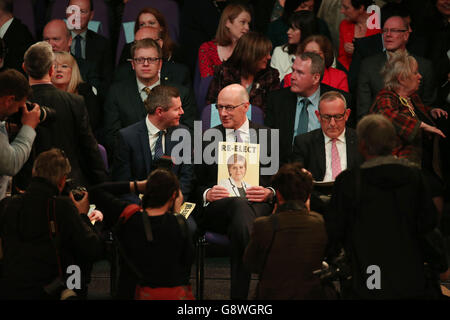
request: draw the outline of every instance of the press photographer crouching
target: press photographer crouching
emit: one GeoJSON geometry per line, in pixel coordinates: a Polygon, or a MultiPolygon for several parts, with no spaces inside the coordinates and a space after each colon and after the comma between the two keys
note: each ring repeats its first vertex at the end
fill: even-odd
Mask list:
{"type": "Polygon", "coordinates": [[[118,221],[114,229],[116,244],[119,250],[120,258],[120,272],[117,291],[117,298],[122,299],[155,300],[194,300],[189,282],[190,272],[194,257],[194,252],[191,234],[184,217],[173,212],[179,212],[183,199],[178,179],[173,172],[163,168],[158,168],[151,173],[146,181],[132,182],[109,182],[89,189],[90,199],[103,211],[108,213],[109,218],[118,221]],[[135,204],[131,204],[115,197],[129,192],[143,193],[142,208],[135,204]]]}
{"type": "Polygon", "coordinates": [[[93,262],[101,258],[103,254],[103,244],[94,229],[91,220],[102,220],[102,215],[99,211],[94,212],[90,219],[87,215],[89,208],[88,195],[86,191],[80,201],[76,201],[70,193],[70,197],[60,195],[66,183],[66,178],[71,169],[70,163],[61,150],[57,149],[52,149],[40,154],[34,162],[32,173],[33,177],[29,186],[23,194],[4,199],[0,206],[0,236],[2,240],[3,258],[3,270],[0,280],[0,299],[61,299],[61,293],[66,287],[68,276],[72,279],[71,283],[75,289],[85,290],[85,284],[82,279],[86,277],[82,266],[93,262]],[[81,267],[81,272],[70,272],[69,266],[81,267]]]}
{"type": "Polygon", "coordinates": [[[28,96],[31,95],[31,89],[26,78],[20,72],[10,69],[0,73],[0,200],[5,197],[10,177],[17,174],[29,157],[36,134],[35,129],[40,121],[39,117],[41,112],[39,105],[35,104],[27,108],[26,103],[28,96]],[[15,114],[19,115],[15,122],[22,125],[19,127],[15,126],[17,130],[11,143],[9,137],[12,132],[11,128],[5,121],[15,114]]]}

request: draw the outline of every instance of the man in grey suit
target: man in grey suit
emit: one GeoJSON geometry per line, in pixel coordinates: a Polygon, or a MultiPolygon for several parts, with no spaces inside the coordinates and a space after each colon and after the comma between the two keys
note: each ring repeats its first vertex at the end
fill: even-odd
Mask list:
{"type": "Polygon", "coordinates": [[[318,110],[314,112],[320,122],[321,128],[296,136],[294,140],[292,160],[302,162],[304,167],[311,172],[315,181],[334,181],[336,176],[342,171],[348,168],[354,167],[359,164],[360,158],[357,149],[356,135],[355,130],[346,126],[351,110],[347,108],[345,99],[342,94],[336,91],[329,91],[321,96],[318,110]]]}
{"type": "MultiPolygon", "coordinates": [[[[404,18],[397,16],[393,16],[385,21],[383,28],[383,41],[386,52],[373,55],[364,59],[361,65],[357,83],[357,120],[367,114],[378,93],[384,86],[384,82],[380,73],[386,62],[390,52],[394,52],[398,50],[405,50],[411,31],[409,24],[404,18]]],[[[422,80],[418,93],[425,105],[429,105],[433,104],[436,97],[436,91],[434,87],[432,65],[430,61],[419,56],[413,55],[418,62],[419,72],[422,76],[422,80]]]]}
{"type": "Polygon", "coordinates": [[[196,117],[196,110],[195,97],[190,89],[180,85],[169,83],[159,77],[162,64],[162,50],[158,43],[151,39],[144,39],[135,42],[132,48],[132,66],[135,72],[135,76],[126,78],[111,85],[107,97],[104,107],[104,126],[106,143],[109,153],[114,153],[115,141],[119,130],[142,120],[148,114],[143,103],[151,93],[152,89],[160,84],[174,86],[179,90],[184,113],[181,117],[180,122],[193,130],[193,123],[196,117]]]}

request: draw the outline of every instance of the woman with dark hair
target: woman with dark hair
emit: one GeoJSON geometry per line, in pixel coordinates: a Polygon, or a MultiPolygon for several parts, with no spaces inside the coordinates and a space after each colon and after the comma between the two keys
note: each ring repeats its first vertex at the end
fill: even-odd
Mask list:
{"type": "Polygon", "coordinates": [[[172,300],[185,299],[192,300],[193,297],[189,283],[190,271],[194,256],[192,238],[191,233],[183,216],[173,214],[180,211],[180,207],[183,201],[183,197],[179,187],[179,181],[174,173],[166,169],[158,168],[151,173],[146,181],[122,182],[105,183],[89,189],[90,200],[109,214],[107,223],[114,225],[115,235],[117,239],[122,260],[118,286],[118,298],[123,299],[152,300],[172,300]],[[143,193],[142,207],[119,199],[114,197],[132,192],[143,193]]]}
{"type": "MultiPolygon", "coordinates": [[[[332,45],[328,38],[324,36],[320,35],[313,35],[304,40],[301,44],[298,49],[297,54],[300,54],[304,52],[311,52],[316,53],[321,56],[325,63],[325,69],[323,77],[321,83],[325,84],[330,86],[344,91],[349,92],[347,76],[343,71],[332,67],[334,59],[334,55],[332,45]]],[[[289,87],[291,84],[291,73],[284,78],[284,87],[289,87]]]]}
{"type": "Polygon", "coordinates": [[[352,60],[354,48],[353,42],[354,38],[361,38],[370,36],[381,32],[381,29],[373,29],[367,28],[367,21],[371,14],[367,13],[367,8],[373,4],[373,0],[342,0],[341,13],[345,15],[346,19],[342,20],[339,29],[339,47],[338,62],[348,71],[352,60]]]}
{"type": "MultiPolygon", "coordinates": [[[[284,8],[283,15],[278,19],[270,23],[268,27],[267,34],[273,45],[275,47],[282,45],[288,42],[287,32],[290,26],[290,19],[292,15],[296,12],[300,11],[305,10],[313,12],[314,6],[314,0],[286,0],[284,8]]],[[[331,36],[326,22],[321,19],[316,17],[318,25],[318,33],[326,36],[331,39],[331,36]]]]}
{"type": "Polygon", "coordinates": [[[310,198],[313,187],[313,176],[298,163],[290,163],[282,166],[272,178],[272,185],[276,191],[277,203],[276,212],[269,216],[259,218],[255,220],[251,237],[243,258],[245,264],[251,272],[258,273],[260,277],[256,293],[256,299],[268,300],[279,300],[322,299],[327,298],[321,286],[319,276],[313,274],[313,271],[320,269],[324,258],[327,241],[327,235],[323,218],[320,214],[310,211],[310,198]]]}
{"type": "Polygon", "coordinates": [[[221,89],[231,84],[235,83],[242,84],[249,94],[251,104],[261,108],[264,111],[268,93],[279,88],[280,83],[278,71],[268,65],[271,56],[270,54],[272,47],[269,39],[260,33],[248,32],[239,39],[235,48],[229,59],[217,68],[208,90],[206,101],[207,104],[216,103],[217,97],[221,89]]]}
{"type": "Polygon", "coordinates": [[[248,32],[250,28],[251,16],[250,10],[247,6],[238,3],[227,5],[222,13],[216,33],[215,39],[204,43],[199,47],[198,62],[201,77],[206,77],[214,75],[214,67],[220,65],[230,57],[235,47],[237,42],[242,35],[248,32]]]}
{"type": "Polygon", "coordinates": [[[302,10],[294,13],[290,18],[289,23],[289,28],[287,32],[288,38],[288,42],[281,46],[275,47],[272,55],[271,66],[279,71],[281,80],[288,74],[292,72],[292,65],[298,45],[309,36],[318,33],[318,27],[317,20],[313,12],[305,10],[302,10]]]}
{"type": "Polygon", "coordinates": [[[172,57],[175,50],[175,44],[170,37],[168,27],[165,18],[161,12],[154,8],[150,7],[146,7],[141,10],[138,15],[135,21],[134,34],[135,34],[137,30],[143,27],[149,26],[159,28],[161,31],[163,43],[163,58],[170,61],[172,57]]]}

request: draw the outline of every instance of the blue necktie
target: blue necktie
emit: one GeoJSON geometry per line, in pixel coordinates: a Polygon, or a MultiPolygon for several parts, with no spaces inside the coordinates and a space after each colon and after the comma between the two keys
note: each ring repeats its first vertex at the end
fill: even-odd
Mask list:
{"type": "Polygon", "coordinates": [[[297,130],[296,135],[302,134],[308,132],[308,125],[309,117],[307,108],[310,102],[307,98],[306,98],[299,101],[299,105],[301,105],[302,106],[301,111],[299,117],[298,126],[297,130]]]}
{"type": "Polygon", "coordinates": [[[155,161],[159,159],[163,156],[162,140],[164,132],[165,131],[159,131],[158,134],[159,135],[156,142],[155,148],[154,159],[155,161]]]}
{"type": "Polygon", "coordinates": [[[80,34],[75,37],[75,57],[78,59],[82,59],[81,39],[81,38],[80,34]]]}

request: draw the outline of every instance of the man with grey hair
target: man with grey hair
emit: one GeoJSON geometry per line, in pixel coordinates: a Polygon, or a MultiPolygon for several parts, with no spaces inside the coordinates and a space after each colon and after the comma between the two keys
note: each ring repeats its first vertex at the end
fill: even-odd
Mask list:
{"type": "Polygon", "coordinates": [[[336,91],[328,91],[320,97],[318,110],[314,112],[320,123],[320,128],[294,137],[292,160],[303,163],[304,167],[311,172],[315,181],[334,181],[338,174],[348,168],[356,167],[359,163],[359,156],[357,148],[356,133],[353,129],[346,126],[351,110],[347,108],[345,99],[343,95],[336,91]]]}
{"type": "Polygon", "coordinates": [[[419,169],[406,160],[397,158],[392,155],[396,139],[396,132],[390,121],[381,115],[368,115],[359,122],[357,128],[360,151],[366,161],[359,167],[344,171],[336,179],[330,206],[325,218],[330,247],[329,258],[336,256],[343,247],[350,263],[352,279],[347,291],[343,292],[343,297],[361,299],[388,299],[435,298],[439,296],[438,274],[447,271],[447,261],[437,263],[435,256],[430,255],[421,239],[437,226],[437,212],[433,204],[430,192],[419,169]],[[434,286],[427,282],[424,269],[425,262],[430,268],[431,274],[437,278],[434,286]]]}
{"type": "Polygon", "coordinates": [[[32,299],[59,300],[65,287],[66,277],[70,275],[66,273],[70,264],[83,267],[76,272],[82,277],[78,281],[82,291],[87,289],[84,279],[88,276],[83,266],[101,258],[103,253],[103,245],[101,239],[94,230],[91,220],[102,220],[103,216],[100,212],[96,212],[96,218],[87,215],[89,208],[88,194],[84,191],[82,199],[76,201],[73,196],[61,196],[65,186],[67,177],[71,169],[70,163],[63,152],[58,149],[51,149],[40,154],[34,162],[32,173],[33,178],[25,193],[8,199],[0,204],[0,218],[1,223],[0,236],[4,242],[4,269],[0,279],[0,300],[11,299],[27,300],[32,299]]]}
{"type": "Polygon", "coordinates": [[[37,128],[33,154],[18,176],[18,185],[22,190],[28,185],[31,175],[31,165],[35,157],[42,152],[54,147],[62,149],[70,161],[72,168],[70,176],[73,186],[88,186],[105,181],[107,177],[105,167],[96,141],[89,124],[86,107],[83,98],[77,95],[65,92],[54,87],[51,81],[51,77],[54,72],[54,56],[51,45],[43,41],[31,46],[25,53],[23,67],[29,77],[29,83],[32,89],[31,101],[55,110],[56,116],[54,120],[37,128]]]}
{"type": "MultiPolygon", "coordinates": [[[[387,60],[389,57],[388,53],[400,50],[406,50],[406,46],[408,42],[411,31],[409,24],[406,19],[399,16],[392,16],[386,20],[383,26],[383,41],[385,52],[375,54],[364,59],[361,64],[357,81],[357,108],[356,112],[358,120],[367,114],[378,93],[384,86],[384,82],[380,73],[387,60]]],[[[422,77],[418,92],[424,104],[431,107],[436,98],[436,89],[434,83],[432,65],[430,61],[417,55],[413,55],[418,64],[418,71],[422,77]]]]}
{"type": "MultiPolygon", "coordinates": [[[[118,132],[118,136],[112,169],[112,180],[119,181],[145,180],[154,168],[157,167],[163,155],[172,156],[172,150],[178,142],[171,139],[172,135],[175,130],[180,131],[184,129],[187,136],[189,133],[188,128],[180,123],[180,118],[184,113],[179,92],[177,88],[169,86],[159,85],[154,88],[144,103],[147,112],[147,116],[139,122],[122,129],[118,132]]],[[[173,165],[172,170],[176,174],[180,181],[180,187],[185,200],[189,196],[192,188],[193,170],[193,165],[189,163],[182,163],[173,165]]],[[[139,199],[135,194],[129,197],[134,203],[140,203],[139,199]]],[[[191,150],[191,145],[187,144],[187,150],[191,150]]],[[[180,143],[187,143],[184,138],[180,143]]]]}
{"type": "Polygon", "coordinates": [[[320,128],[320,122],[314,113],[318,108],[320,96],[325,92],[333,90],[340,92],[344,96],[347,101],[351,101],[349,94],[345,92],[321,83],[324,70],[324,61],[318,54],[312,53],[302,53],[297,55],[292,67],[293,71],[291,81],[291,87],[274,91],[269,94],[266,112],[265,123],[266,126],[280,130],[280,163],[288,162],[289,155],[292,153],[292,146],[295,136],[320,128]]]}

